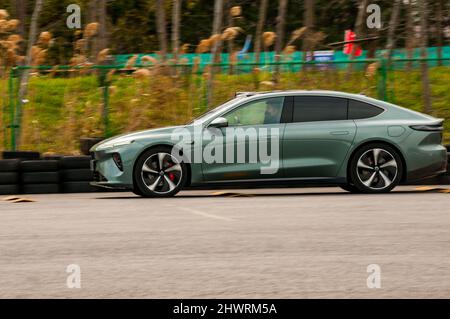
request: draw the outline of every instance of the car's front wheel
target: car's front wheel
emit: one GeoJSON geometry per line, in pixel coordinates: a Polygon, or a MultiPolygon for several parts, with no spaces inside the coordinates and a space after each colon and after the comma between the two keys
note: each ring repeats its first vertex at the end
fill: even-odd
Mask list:
{"type": "Polygon", "coordinates": [[[352,158],[349,171],[352,184],[360,191],[366,193],[385,193],[390,191],[400,183],[403,168],[401,157],[395,149],[388,145],[375,143],[366,145],[356,151],[352,158]]]}
{"type": "Polygon", "coordinates": [[[171,153],[171,149],[167,147],[158,147],[144,152],[137,160],[134,171],[134,183],[135,193],[136,193],[145,197],[168,197],[173,196],[179,192],[185,183],[187,175],[186,164],[178,157],[172,154],[171,153]]]}

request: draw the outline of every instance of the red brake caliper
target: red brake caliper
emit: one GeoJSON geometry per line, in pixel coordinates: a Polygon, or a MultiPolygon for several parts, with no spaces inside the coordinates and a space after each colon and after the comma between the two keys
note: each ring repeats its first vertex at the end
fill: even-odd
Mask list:
{"type": "MultiPolygon", "coordinates": [[[[174,181],[175,177],[175,176],[171,171],[170,173],[169,171],[168,176],[171,181],[174,181]]],[[[175,164],[168,167],[169,168],[175,165],[175,164]]]]}

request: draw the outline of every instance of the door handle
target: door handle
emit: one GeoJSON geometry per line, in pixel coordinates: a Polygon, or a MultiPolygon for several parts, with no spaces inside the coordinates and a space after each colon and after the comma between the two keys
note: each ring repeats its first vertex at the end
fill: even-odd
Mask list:
{"type": "Polygon", "coordinates": [[[351,133],[348,131],[333,131],[329,133],[332,135],[348,135],[351,133]]]}

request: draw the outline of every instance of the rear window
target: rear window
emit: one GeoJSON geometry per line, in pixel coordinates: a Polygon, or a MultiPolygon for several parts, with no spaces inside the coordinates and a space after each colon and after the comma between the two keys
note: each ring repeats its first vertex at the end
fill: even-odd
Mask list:
{"type": "Polygon", "coordinates": [[[348,108],[348,118],[351,119],[361,119],[370,118],[378,115],[384,111],[380,108],[366,103],[350,99],[349,101],[348,108]]]}
{"type": "Polygon", "coordinates": [[[345,120],[347,119],[347,99],[335,97],[309,96],[296,96],[294,99],[294,103],[293,122],[301,122],[322,121],[345,120]]]}

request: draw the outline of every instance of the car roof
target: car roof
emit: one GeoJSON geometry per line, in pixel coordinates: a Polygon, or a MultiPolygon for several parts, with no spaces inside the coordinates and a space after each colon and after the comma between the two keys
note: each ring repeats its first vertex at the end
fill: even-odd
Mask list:
{"type": "Polygon", "coordinates": [[[322,96],[346,98],[354,99],[360,101],[383,108],[384,110],[388,110],[396,113],[400,112],[404,115],[408,115],[408,118],[435,120],[435,118],[429,115],[420,113],[394,104],[380,100],[361,94],[350,93],[338,91],[326,90],[280,90],[276,91],[254,92],[238,92],[236,96],[249,101],[263,97],[291,96],[296,95],[309,96],[322,96]]]}
{"type": "Polygon", "coordinates": [[[278,90],[276,91],[250,92],[236,92],[236,97],[251,98],[262,97],[266,97],[292,95],[312,95],[329,96],[349,98],[356,98],[358,99],[373,100],[362,94],[349,93],[345,92],[338,91],[324,90],[278,90]]]}

